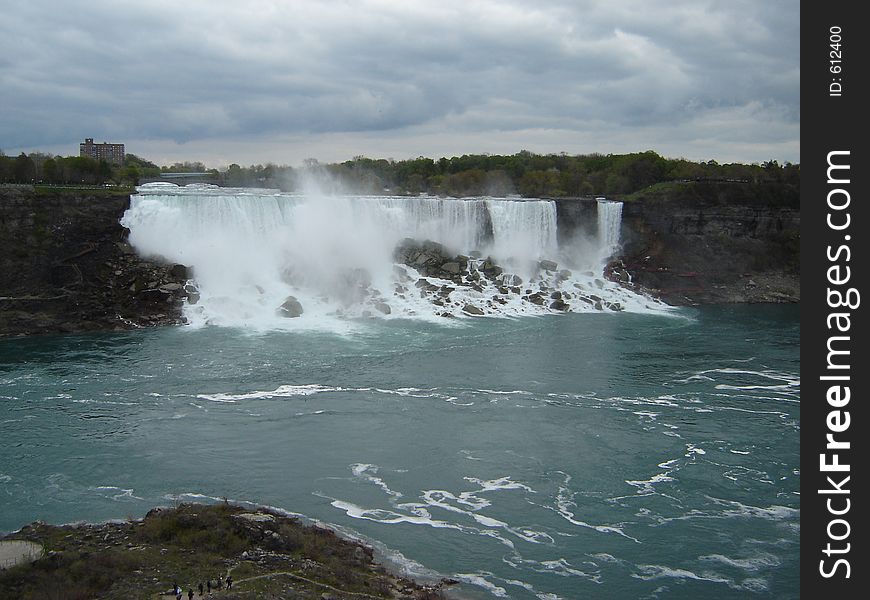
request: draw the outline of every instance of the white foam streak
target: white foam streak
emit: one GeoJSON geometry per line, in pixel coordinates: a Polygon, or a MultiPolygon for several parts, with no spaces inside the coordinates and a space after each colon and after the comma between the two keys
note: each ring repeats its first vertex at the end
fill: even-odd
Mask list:
{"type": "Polygon", "coordinates": [[[544,507],[555,511],[565,520],[574,525],[590,529],[607,534],[616,534],[631,540],[637,543],[641,543],[639,540],[625,533],[620,527],[609,525],[596,525],[577,519],[575,514],[572,509],[577,507],[573,499],[575,494],[568,487],[572,478],[571,476],[563,473],[565,479],[564,484],[559,486],[559,490],[556,497],[556,503],[555,507],[544,507]]]}
{"type": "Polygon", "coordinates": [[[492,576],[492,573],[482,574],[457,573],[454,577],[461,581],[472,584],[485,589],[496,597],[505,598],[509,597],[507,591],[505,589],[494,584],[485,579],[486,576],[492,576]]]}
{"type": "Polygon", "coordinates": [[[403,496],[402,493],[395,491],[388,487],[386,483],[381,478],[374,476],[378,472],[378,468],[376,465],[359,463],[352,466],[352,472],[354,476],[370,482],[381,488],[386,494],[395,498],[399,498],[403,496]]]}
{"type": "Polygon", "coordinates": [[[283,385],[271,391],[256,391],[234,394],[229,393],[199,394],[195,397],[215,402],[233,403],[240,400],[283,398],[301,396],[308,396],[323,392],[340,391],[344,391],[342,387],[325,386],[317,384],[310,384],[306,385],[283,385]]]}

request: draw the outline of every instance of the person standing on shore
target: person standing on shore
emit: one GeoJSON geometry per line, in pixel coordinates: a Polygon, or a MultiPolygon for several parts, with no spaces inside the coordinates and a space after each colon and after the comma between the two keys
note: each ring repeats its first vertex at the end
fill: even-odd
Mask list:
{"type": "Polygon", "coordinates": [[[202,582],[201,581],[198,585],[198,591],[200,596],[202,597],[203,595],[203,587],[204,587],[202,582]]]}

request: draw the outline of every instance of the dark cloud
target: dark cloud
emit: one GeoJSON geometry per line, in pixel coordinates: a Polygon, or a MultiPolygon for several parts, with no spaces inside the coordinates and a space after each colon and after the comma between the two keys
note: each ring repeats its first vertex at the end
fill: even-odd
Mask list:
{"type": "Polygon", "coordinates": [[[701,145],[709,156],[725,158],[799,160],[799,2],[642,2],[614,0],[577,2],[489,1],[467,2],[316,1],[231,3],[210,1],[134,3],[30,0],[7,3],[0,25],[0,85],[3,91],[0,144],[4,149],[50,147],[73,144],[84,136],[121,140],[150,140],[150,148],[212,140],[211,145],[261,139],[274,149],[310,140],[314,147],[334,147],[334,135],[372,142],[366,155],[407,144],[400,157],[438,153],[448,135],[466,145],[464,152],[484,151],[496,140],[519,145],[495,150],[510,153],[539,142],[541,151],[624,151],[650,148],[693,157],[701,145]],[[603,141],[622,140],[618,147],[594,147],[603,141]]]}

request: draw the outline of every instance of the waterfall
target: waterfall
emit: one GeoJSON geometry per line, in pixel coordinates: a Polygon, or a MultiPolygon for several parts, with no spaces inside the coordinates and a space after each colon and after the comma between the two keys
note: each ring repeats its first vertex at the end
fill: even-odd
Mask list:
{"type": "Polygon", "coordinates": [[[486,204],[492,223],[493,237],[492,254],[502,260],[536,260],[556,257],[557,252],[557,218],[555,202],[542,200],[528,201],[487,199],[486,204]]]}
{"type": "Polygon", "coordinates": [[[600,261],[605,262],[618,251],[620,243],[623,204],[620,202],[597,199],[598,235],[599,241],[598,245],[600,261]]]}
{"type": "MultiPolygon", "coordinates": [[[[565,300],[591,290],[599,300],[571,303],[570,310],[630,309],[633,304],[616,285],[586,271],[584,276],[566,275],[568,264],[552,267],[559,258],[556,205],[553,201],[482,198],[462,199],[421,197],[341,196],[286,194],[272,190],[148,184],[139,188],[121,222],[130,230],[129,240],[138,253],[192,266],[197,299],[184,307],[188,322],[264,329],[309,327],[347,328],[348,317],[372,316],[441,319],[479,309],[484,314],[538,314],[550,312],[551,290],[565,289],[565,300]],[[394,265],[394,251],[404,238],[441,243],[445,256],[472,255],[463,273],[425,276],[415,265],[394,265]],[[288,318],[282,307],[301,307],[303,319],[288,318]],[[528,298],[531,293],[542,294],[538,300],[528,298]],[[493,270],[492,261],[506,271],[493,270]],[[602,299],[611,291],[612,302],[602,299]]],[[[618,246],[620,203],[599,204],[600,239],[595,244],[603,256],[618,246]]]]}

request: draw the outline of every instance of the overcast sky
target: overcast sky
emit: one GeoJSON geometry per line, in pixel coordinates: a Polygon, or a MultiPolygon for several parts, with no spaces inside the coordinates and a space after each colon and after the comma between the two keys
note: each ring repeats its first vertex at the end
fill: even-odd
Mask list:
{"type": "Polygon", "coordinates": [[[666,156],[723,162],[800,161],[799,0],[645,0],[442,0],[248,1],[0,0],[0,148],[8,155],[30,150],[75,155],[83,138],[127,144],[127,150],[161,164],[195,159],[215,167],[272,162],[295,165],[310,157],[329,163],[362,155],[395,159],[514,152],[620,153],[653,149],[666,156]]]}

